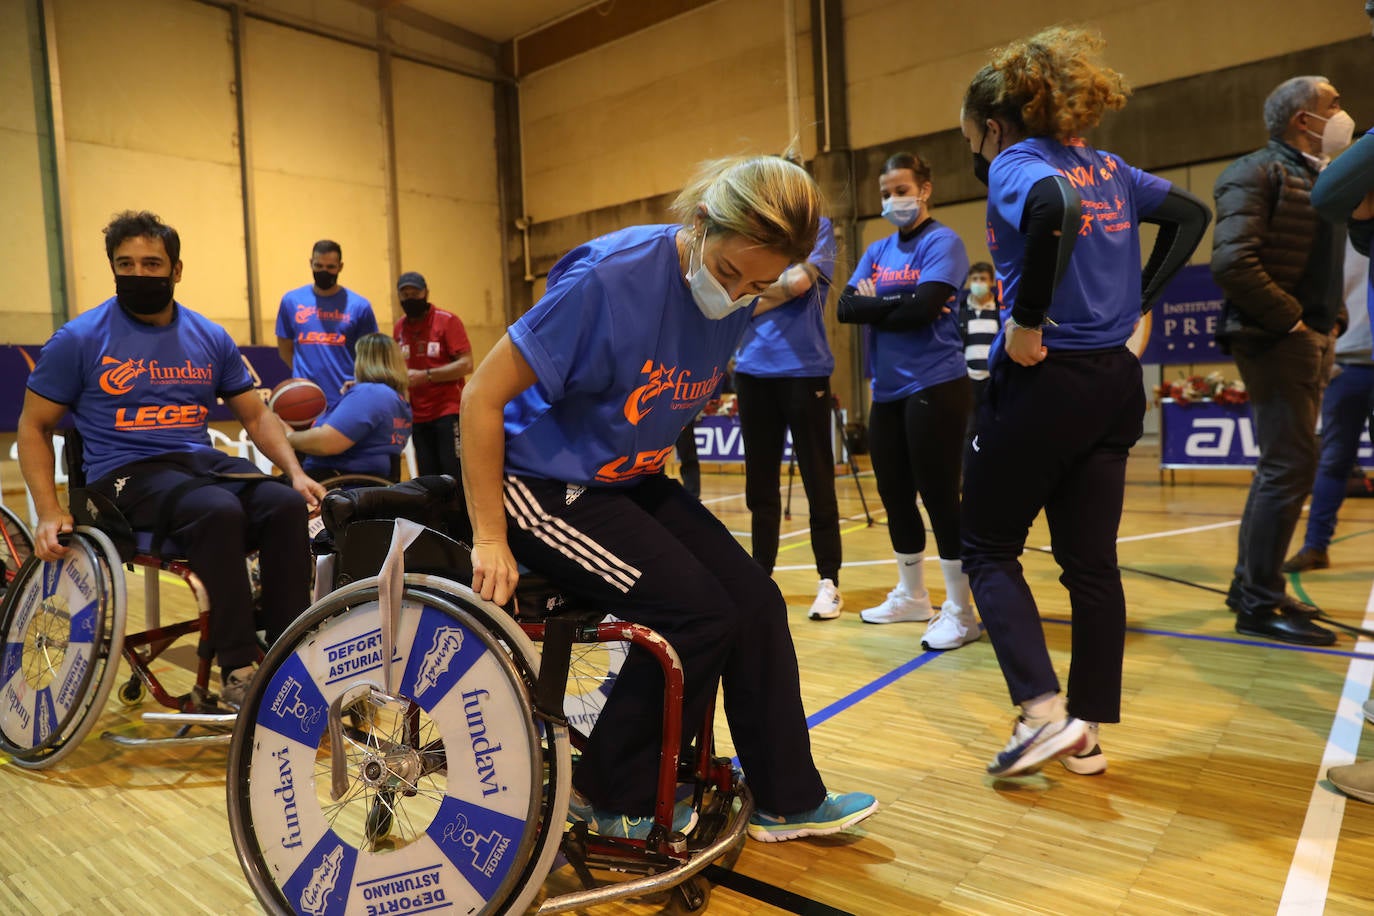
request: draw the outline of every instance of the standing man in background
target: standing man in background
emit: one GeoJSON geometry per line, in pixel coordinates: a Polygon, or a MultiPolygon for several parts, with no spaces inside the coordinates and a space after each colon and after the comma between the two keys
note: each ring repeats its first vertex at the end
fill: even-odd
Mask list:
{"type": "Polygon", "coordinates": [[[464,384],[474,365],[471,346],[463,324],[453,313],[432,306],[425,278],[420,273],[412,271],[400,275],[397,286],[404,317],[395,323],[394,335],[408,369],[409,389],[414,421],[412,435],[418,475],[448,474],[461,484],[459,415],[464,384]]]}
{"type": "Polygon", "coordinates": [[[959,299],[959,325],[969,377],[972,381],[974,410],[970,413],[966,439],[971,439],[978,406],[982,402],[989,381],[988,358],[989,350],[1002,325],[994,269],[989,262],[977,262],[970,267],[966,287],[959,299]]]}
{"type": "Polygon", "coordinates": [[[1344,231],[1321,218],[1311,203],[1312,185],[1330,157],[1350,144],[1354,121],[1341,108],[1338,90],[1322,76],[1299,76],[1281,83],[1265,100],[1263,115],[1270,138],[1266,146],[1235,161],[1219,177],[1214,188],[1216,221],[1210,270],[1226,298],[1217,343],[1234,358],[1250,397],[1260,455],[1240,524],[1236,570],[1225,602],[1237,613],[1236,632],[1301,645],[1332,645],[1336,634],[1311,621],[1316,609],[1286,594],[1281,565],[1318,467],[1316,425],[1322,394],[1332,366],[1335,336],[1349,323],[1341,298],[1344,231]]]}
{"type": "Polygon", "coordinates": [[[1333,369],[1322,400],[1321,456],[1313,489],[1303,547],[1283,564],[1282,571],[1287,573],[1329,568],[1328,548],[1333,536],[1339,510],[1347,494],[1347,485],[1358,454],[1361,436],[1374,412],[1374,361],[1371,357],[1372,340],[1367,309],[1368,259],[1348,243],[1345,258],[1345,302],[1349,318],[1349,327],[1336,343],[1333,369]]]}
{"type": "Polygon", "coordinates": [[[314,283],[287,292],[281,300],[276,327],[278,353],[295,377],[307,379],[322,387],[329,409],[333,408],[341,397],[344,384],[352,379],[356,342],[361,336],[379,331],[369,300],[338,284],[338,276],[343,267],[340,244],[330,240],[319,240],[313,247],[310,263],[314,283]]]}

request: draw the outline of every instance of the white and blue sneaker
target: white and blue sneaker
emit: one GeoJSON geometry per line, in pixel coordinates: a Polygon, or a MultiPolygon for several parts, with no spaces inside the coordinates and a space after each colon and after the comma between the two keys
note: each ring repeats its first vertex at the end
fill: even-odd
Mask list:
{"type": "MultiPolygon", "coordinates": [[[[574,792],[570,798],[568,815],[569,821],[584,821],[590,831],[602,836],[641,840],[646,840],[654,824],[653,815],[641,816],[630,816],[596,808],[578,793],[574,792]]],[[[689,800],[679,802],[675,805],[673,826],[675,831],[687,835],[696,826],[698,819],[697,813],[689,800]]]]}
{"type": "Polygon", "coordinates": [[[1086,723],[1070,715],[1063,718],[1028,721],[1023,717],[1018,717],[1010,741],[986,768],[988,773],[995,776],[1010,776],[1035,773],[1047,762],[1087,751],[1091,739],[1086,723]]]}
{"type": "Polygon", "coordinates": [[[837,833],[865,819],[878,809],[878,801],[867,793],[845,793],[827,792],[824,800],[816,809],[782,817],[757,810],[751,817],[746,829],[750,837],[760,842],[779,842],[809,836],[821,836],[837,833]]]}

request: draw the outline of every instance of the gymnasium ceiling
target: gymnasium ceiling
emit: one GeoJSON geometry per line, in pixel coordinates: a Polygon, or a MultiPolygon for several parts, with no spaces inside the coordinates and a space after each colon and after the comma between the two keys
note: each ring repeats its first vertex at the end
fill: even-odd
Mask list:
{"type": "Polygon", "coordinates": [[[387,10],[403,8],[424,14],[498,43],[502,43],[531,32],[573,13],[592,8],[600,8],[609,14],[617,3],[633,3],[641,0],[603,0],[599,3],[582,0],[383,0],[378,5],[387,10]]]}

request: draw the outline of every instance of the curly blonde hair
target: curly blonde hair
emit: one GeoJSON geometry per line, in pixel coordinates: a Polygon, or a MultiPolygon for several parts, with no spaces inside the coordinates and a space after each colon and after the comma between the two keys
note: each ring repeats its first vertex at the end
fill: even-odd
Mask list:
{"type": "Polygon", "coordinates": [[[968,87],[963,104],[963,117],[980,121],[995,117],[1007,121],[1029,136],[1048,136],[1063,142],[1100,123],[1105,111],[1123,109],[1130,91],[1122,75],[1104,65],[1100,59],[1104,41],[1099,35],[1080,28],[1057,26],[1012,43],[996,51],[991,62],[978,71],[968,87]]]}

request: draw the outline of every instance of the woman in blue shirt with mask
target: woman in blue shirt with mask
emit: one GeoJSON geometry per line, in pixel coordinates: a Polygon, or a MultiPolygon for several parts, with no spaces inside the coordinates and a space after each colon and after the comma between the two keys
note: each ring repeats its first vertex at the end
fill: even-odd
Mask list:
{"type": "Polygon", "coordinates": [[[988,184],[988,239],[1010,314],[988,360],[992,379],[966,456],[962,512],[963,563],[1014,702],[1022,708],[1010,741],[986,769],[995,776],[1028,773],[1058,757],[1072,773],[1095,774],[1107,769],[1097,738],[1097,723],[1119,721],[1126,610],[1115,547],[1122,508],[1128,451],[1141,435],[1145,402],[1140,363],[1125,345],[1136,324],[1198,245],[1211,213],[1199,199],[1086,144],[1080,135],[1127,101],[1122,77],[1099,62],[1101,39],[1080,30],[1053,28],[1007,46],[975,75],[965,95],[961,120],[977,176],[988,184]],[[1042,625],[1019,561],[1030,526],[1043,508],[1071,603],[1073,650],[1065,702],[1046,645],[1042,625]],[[1142,276],[1138,225],[1143,220],[1161,227],[1142,276]]]}
{"type": "MultiPolygon", "coordinates": [[[[680,224],[628,228],[571,250],[550,272],[545,297],[515,323],[478,368],[464,391],[461,416],[465,491],[473,527],[473,588],[485,598],[504,604],[518,580],[516,559],[622,618],[654,628],[678,651],[685,673],[684,721],[700,721],[721,682],[729,728],[758,807],[748,827],[751,837],[768,842],[836,832],[870,815],[877,804],[871,795],[827,793],[812,758],[784,601],[776,585],[715,517],[662,469],[681,430],[715,392],[762,291],[813,249],[822,201],[806,171],[776,156],[709,163],[673,205],[680,224]]],[[[661,729],[661,675],[654,660],[632,647],[574,775],[573,814],[604,835],[644,837],[651,827],[661,729]]],[[[682,810],[676,828],[690,829],[689,811],[682,810]]]]}
{"type": "Polygon", "coordinates": [[[899,583],[879,606],[862,611],[861,620],[876,624],[930,620],[922,644],[926,649],[952,650],[980,638],[967,581],[960,566],[959,501],[960,458],[972,397],[955,304],[970,264],[959,235],[930,217],[929,202],[933,188],[930,166],[918,156],[903,151],[888,158],[879,179],[884,215],[899,231],[868,246],[839,302],[839,320],[868,324],[867,351],[873,398],[869,419],[870,453],[898,567],[899,583]],[[935,535],[946,592],[945,602],[935,617],[924,581],[926,530],[916,503],[919,493],[935,535]]]}

